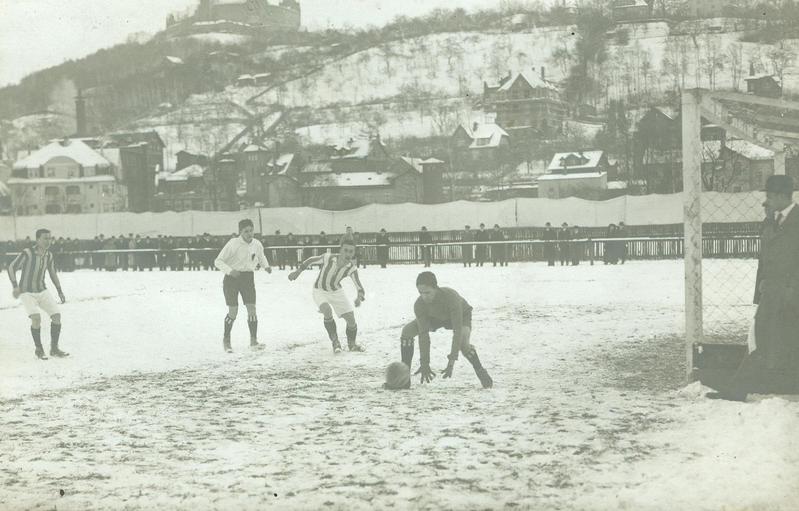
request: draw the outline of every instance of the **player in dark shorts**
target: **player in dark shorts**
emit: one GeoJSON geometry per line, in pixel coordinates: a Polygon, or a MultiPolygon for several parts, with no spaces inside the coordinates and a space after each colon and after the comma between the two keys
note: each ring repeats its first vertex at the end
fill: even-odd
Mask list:
{"type": "Polygon", "coordinates": [[[493,387],[493,380],[481,364],[475,348],[470,342],[472,327],[472,307],[453,289],[439,286],[435,275],[431,272],[423,272],[417,277],[416,284],[420,296],[415,303],[414,308],[416,319],[403,328],[401,336],[401,350],[402,362],[411,368],[414,352],[414,338],[419,336],[421,366],[415,374],[420,374],[421,383],[430,383],[436,374],[430,367],[430,333],[442,328],[453,331],[453,338],[447,366],[443,373],[443,378],[450,378],[459,352],[471,363],[483,387],[488,388],[493,387]]]}
{"type": "Polygon", "coordinates": [[[215,260],[215,266],[226,275],[223,280],[223,292],[228,309],[224,324],[223,348],[228,353],[232,352],[231,341],[231,331],[238,312],[238,298],[240,294],[248,312],[248,325],[250,333],[250,344],[252,349],[261,349],[262,345],[258,343],[257,338],[256,292],[254,282],[254,271],[260,266],[270,274],[272,269],[264,251],[263,245],[254,237],[254,228],[252,220],[246,219],[239,222],[239,236],[228,241],[215,260]]]}

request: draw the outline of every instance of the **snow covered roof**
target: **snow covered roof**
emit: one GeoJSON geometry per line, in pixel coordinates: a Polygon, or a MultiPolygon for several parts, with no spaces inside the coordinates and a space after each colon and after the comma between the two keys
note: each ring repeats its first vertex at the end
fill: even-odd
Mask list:
{"type": "Polygon", "coordinates": [[[91,167],[95,166],[108,167],[112,165],[110,161],[91,148],[84,142],[80,140],[65,140],[52,142],[38,150],[21,159],[14,164],[14,169],[38,168],[44,165],[54,158],[61,157],[66,157],[85,167],[91,167]]]}
{"type": "Polygon", "coordinates": [[[190,178],[194,178],[203,177],[204,173],[204,169],[198,164],[192,165],[164,176],[164,180],[169,182],[176,181],[186,181],[190,178]]]}
{"type": "Polygon", "coordinates": [[[428,159],[409,157],[401,157],[401,159],[407,163],[412,167],[419,173],[424,173],[424,166],[427,165],[440,164],[444,162],[435,158],[426,158],[428,159]]]}
{"type": "Polygon", "coordinates": [[[773,79],[776,83],[778,80],[774,75],[768,74],[761,74],[757,75],[753,75],[745,78],[745,81],[755,80],[766,79],[764,78],[769,78],[773,79]]]}
{"type": "Polygon", "coordinates": [[[237,77],[237,81],[242,81],[253,80],[255,79],[252,75],[248,74],[244,74],[237,77]]]}
{"type": "Polygon", "coordinates": [[[394,173],[360,172],[348,172],[344,173],[330,173],[314,177],[311,181],[306,182],[305,186],[310,187],[360,187],[383,186],[390,186],[393,179],[398,176],[394,173]]]}
{"type": "Polygon", "coordinates": [[[775,155],[773,151],[742,139],[730,139],[732,140],[727,140],[725,144],[727,148],[751,160],[769,160],[774,159],[775,155]]]}
{"type": "Polygon", "coordinates": [[[556,153],[553,157],[547,170],[550,172],[564,171],[563,161],[568,158],[571,157],[582,161],[583,163],[576,165],[570,165],[564,168],[567,170],[596,168],[599,164],[604,153],[602,150],[588,150],[590,151],[556,153]]]}
{"type": "Polygon", "coordinates": [[[330,162],[309,162],[302,170],[303,173],[332,173],[332,168],[330,162]]]}
{"type": "Polygon", "coordinates": [[[268,151],[268,149],[262,146],[255,144],[248,144],[244,149],[243,147],[242,152],[263,152],[268,151]]]}
{"type": "Polygon", "coordinates": [[[582,173],[560,174],[546,174],[538,177],[538,181],[547,181],[570,180],[584,179],[597,178],[601,178],[602,176],[606,176],[607,172],[591,172],[587,173],[582,173]]]}
{"type": "Polygon", "coordinates": [[[286,175],[294,159],[295,155],[292,153],[281,154],[277,159],[273,159],[269,161],[269,166],[273,168],[272,174],[277,175],[286,175]]]}
{"type": "MultiPolygon", "coordinates": [[[[368,157],[370,150],[372,141],[366,138],[361,138],[357,139],[351,138],[348,141],[331,144],[329,145],[337,154],[331,157],[331,159],[339,159],[346,158],[351,159],[358,158],[362,159],[368,157]]],[[[382,142],[378,142],[381,146],[385,146],[382,142]]]]}
{"type": "Polygon", "coordinates": [[[76,183],[90,183],[115,182],[116,180],[115,176],[105,175],[101,175],[97,176],[76,178],[11,178],[7,181],[9,185],[22,184],[38,185],[76,183]]]}
{"type": "Polygon", "coordinates": [[[181,58],[172,56],[167,56],[165,57],[167,61],[173,64],[183,64],[184,62],[181,58]]]}
{"type": "Polygon", "coordinates": [[[509,137],[508,133],[500,126],[493,123],[482,123],[476,125],[476,129],[464,124],[460,125],[466,132],[469,137],[473,139],[469,149],[476,149],[495,148],[499,146],[503,137],[509,137]]]}
{"type": "Polygon", "coordinates": [[[537,74],[525,72],[519,72],[514,76],[499,87],[498,92],[507,92],[519,78],[524,80],[533,88],[543,88],[558,92],[558,88],[550,82],[543,79],[539,76],[537,74]]]}

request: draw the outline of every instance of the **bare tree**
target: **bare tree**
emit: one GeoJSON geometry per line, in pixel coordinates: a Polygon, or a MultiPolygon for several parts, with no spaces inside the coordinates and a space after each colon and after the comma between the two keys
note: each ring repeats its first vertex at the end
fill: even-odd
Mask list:
{"type": "Polygon", "coordinates": [[[743,51],[741,43],[733,43],[727,47],[727,61],[729,66],[733,89],[738,91],[743,73],[743,51]]]}
{"type": "Polygon", "coordinates": [[[796,55],[793,51],[786,47],[784,41],[781,41],[778,46],[768,49],[766,55],[768,60],[773,74],[777,76],[777,77],[782,85],[786,68],[791,67],[796,59],[796,55]]]}

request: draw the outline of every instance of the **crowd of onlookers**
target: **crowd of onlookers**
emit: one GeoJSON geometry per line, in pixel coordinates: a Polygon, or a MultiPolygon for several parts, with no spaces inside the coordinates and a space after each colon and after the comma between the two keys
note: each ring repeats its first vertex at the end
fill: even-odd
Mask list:
{"type": "MultiPolygon", "coordinates": [[[[273,235],[257,236],[263,244],[271,264],[280,269],[295,268],[305,259],[334,249],[347,236],[360,245],[358,252],[358,265],[369,263],[386,267],[390,261],[390,246],[416,244],[414,257],[428,267],[436,260],[451,260],[456,252],[465,267],[483,267],[487,262],[495,266],[506,266],[516,253],[507,232],[495,224],[490,230],[482,223],[476,230],[468,225],[458,233],[449,232],[445,237],[434,235],[424,227],[415,235],[404,234],[401,241],[395,240],[382,228],[379,233],[362,235],[349,228],[343,235],[328,235],[324,231],[317,235],[282,234],[277,230],[273,235]],[[443,257],[439,246],[457,247],[443,257]]],[[[51,247],[59,271],[72,271],[79,268],[109,271],[151,271],[155,269],[176,271],[207,270],[214,268],[214,261],[218,252],[233,234],[222,236],[206,234],[188,237],[136,235],[132,234],[106,237],[101,234],[92,239],[55,238],[51,247]]],[[[576,265],[586,258],[588,249],[580,227],[563,224],[556,229],[548,222],[539,241],[544,241],[543,254],[549,265],[576,265]]],[[[0,269],[4,269],[20,251],[34,244],[29,236],[23,240],[0,242],[0,269]]],[[[625,263],[627,255],[626,241],[604,241],[603,258],[605,264],[625,263]]],[[[625,224],[608,226],[606,238],[623,238],[627,236],[625,224]]]]}

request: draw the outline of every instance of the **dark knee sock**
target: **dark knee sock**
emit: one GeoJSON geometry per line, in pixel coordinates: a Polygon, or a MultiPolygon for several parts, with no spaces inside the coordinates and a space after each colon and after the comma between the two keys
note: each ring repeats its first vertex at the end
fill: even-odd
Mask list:
{"type": "Polygon", "coordinates": [[[476,351],[475,347],[471,347],[463,353],[464,357],[470,362],[475,370],[483,369],[476,351]]]}
{"type": "Polygon", "coordinates": [[[331,341],[338,341],[337,329],[336,322],[334,318],[324,319],[324,325],[327,332],[331,341]]]}
{"type": "Polygon", "coordinates": [[[353,325],[352,327],[348,326],[347,326],[346,330],[346,334],[348,343],[348,345],[352,345],[356,342],[357,334],[358,328],[357,330],[357,325],[353,325]]]}
{"type": "Polygon", "coordinates": [[[37,328],[31,327],[31,332],[35,346],[37,350],[43,350],[41,342],[41,328],[37,328]]]}
{"type": "Polygon", "coordinates": [[[235,320],[228,315],[225,317],[224,324],[224,339],[229,340],[231,335],[232,328],[235,320]]]}
{"type": "Polygon", "coordinates": [[[411,367],[412,362],[414,354],[414,339],[412,338],[410,339],[401,339],[401,354],[402,362],[409,367],[411,367]]]}
{"type": "Polygon", "coordinates": [[[61,331],[61,323],[51,323],[51,349],[56,347],[57,349],[61,331]]]}
{"type": "Polygon", "coordinates": [[[252,340],[256,340],[257,339],[257,335],[258,323],[257,317],[250,317],[252,318],[248,318],[248,326],[250,334],[250,336],[252,340]]]}

